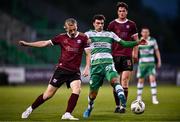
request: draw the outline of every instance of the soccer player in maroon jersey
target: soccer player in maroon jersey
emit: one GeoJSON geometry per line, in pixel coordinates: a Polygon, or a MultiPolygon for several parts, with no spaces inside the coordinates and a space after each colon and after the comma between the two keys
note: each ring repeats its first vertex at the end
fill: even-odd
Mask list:
{"type": "MultiPolygon", "coordinates": [[[[128,87],[131,74],[131,73],[133,69],[133,62],[132,58],[137,59],[133,53],[134,52],[132,48],[125,48],[115,42],[112,47],[112,53],[115,65],[115,67],[117,71],[120,75],[120,81],[125,93],[126,99],[127,101],[128,91],[128,87]]],[[[136,25],[134,22],[128,19],[127,18],[128,10],[128,6],[126,3],[122,2],[118,2],[117,5],[117,10],[118,18],[112,21],[108,26],[108,30],[113,32],[118,35],[121,39],[129,41],[134,40],[138,40],[138,35],[136,25]]],[[[113,91],[116,104],[116,105],[115,113],[125,113],[125,111],[126,109],[120,106],[120,102],[115,91],[113,91]]],[[[135,47],[134,50],[137,50],[137,47],[135,47]]]]}
{"type": "Polygon", "coordinates": [[[19,44],[23,46],[40,47],[45,47],[51,45],[56,45],[60,46],[61,50],[61,55],[59,59],[59,62],[56,69],[55,70],[53,75],[49,82],[49,84],[47,88],[44,93],[39,96],[33,103],[33,104],[26,109],[22,114],[22,118],[28,118],[28,117],[35,109],[53,96],[56,92],[59,87],[65,82],[67,86],[67,87],[72,89],[72,93],[69,99],[66,111],[64,115],[63,115],[61,119],[72,120],[79,120],[79,119],[72,116],[71,114],[73,111],[77,103],[80,92],[81,85],[80,74],[80,66],[83,52],[84,48],[87,55],[86,56],[86,66],[84,70],[83,75],[86,76],[89,74],[90,56],[88,50],[85,49],[89,47],[89,42],[87,36],[84,34],[77,31],[77,23],[75,19],[71,18],[70,18],[65,21],[65,25],[64,27],[67,32],[67,33],[60,34],[52,39],[50,40],[33,42],[19,41],[19,44]]]}

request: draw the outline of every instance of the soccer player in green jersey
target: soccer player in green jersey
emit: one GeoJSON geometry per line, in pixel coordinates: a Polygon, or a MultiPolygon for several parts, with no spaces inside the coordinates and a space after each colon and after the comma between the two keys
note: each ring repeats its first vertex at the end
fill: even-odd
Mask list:
{"type": "Polygon", "coordinates": [[[115,69],[111,53],[111,46],[113,41],[115,41],[125,47],[133,47],[139,44],[144,44],[146,43],[145,40],[139,41],[124,41],[118,37],[115,33],[103,30],[105,17],[102,15],[95,15],[93,18],[93,22],[94,30],[89,31],[85,33],[89,38],[91,42],[90,46],[91,54],[91,69],[90,83],[89,81],[90,86],[90,90],[88,98],[88,107],[83,114],[84,119],[89,117],[94,105],[94,101],[98,93],[99,88],[100,88],[103,83],[104,78],[106,78],[111,84],[111,85],[115,90],[124,108],[126,107],[126,101],[124,93],[124,91],[118,80],[118,74],[116,70],[115,69]]]}
{"type": "Polygon", "coordinates": [[[161,58],[158,46],[156,41],[157,40],[152,37],[150,37],[150,32],[149,28],[145,27],[143,27],[141,31],[142,38],[141,36],[141,38],[147,41],[147,45],[139,45],[138,48],[138,52],[136,54],[138,55],[139,53],[139,59],[137,75],[138,80],[137,87],[137,99],[140,100],[142,99],[142,94],[144,83],[145,76],[146,77],[148,77],[150,82],[152,98],[152,102],[153,104],[157,104],[159,103],[157,99],[157,87],[155,75],[156,75],[156,70],[155,55],[157,58],[157,68],[160,68],[161,66],[161,58]]]}

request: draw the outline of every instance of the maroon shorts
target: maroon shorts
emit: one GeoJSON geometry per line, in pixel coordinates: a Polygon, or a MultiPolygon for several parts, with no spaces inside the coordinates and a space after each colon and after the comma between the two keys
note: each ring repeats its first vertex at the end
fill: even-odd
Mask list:
{"type": "Polygon", "coordinates": [[[113,57],[114,62],[115,64],[115,68],[118,73],[125,71],[132,71],[133,69],[133,64],[132,57],[126,56],[115,56],[117,57],[113,57]]]}
{"type": "Polygon", "coordinates": [[[55,71],[50,81],[50,84],[55,87],[59,87],[58,88],[64,83],[66,83],[67,87],[70,88],[70,83],[75,80],[81,80],[80,75],[80,71],[76,72],[69,71],[58,67],[55,71]]]}

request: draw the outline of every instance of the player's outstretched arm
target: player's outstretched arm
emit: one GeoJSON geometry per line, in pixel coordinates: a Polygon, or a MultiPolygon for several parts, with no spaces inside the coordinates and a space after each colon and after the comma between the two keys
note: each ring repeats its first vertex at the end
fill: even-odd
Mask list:
{"type": "Polygon", "coordinates": [[[19,45],[24,46],[38,47],[45,47],[51,45],[51,44],[50,40],[43,41],[29,42],[24,41],[20,40],[19,43],[19,45]]]}
{"type": "Polygon", "coordinates": [[[146,41],[142,39],[143,40],[132,41],[128,41],[120,40],[119,43],[121,45],[124,47],[127,47],[132,48],[137,45],[146,45],[148,43],[146,41]]]}
{"type": "MultiPolygon", "coordinates": [[[[138,46],[135,46],[133,49],[132,54],[133,62],[136,63],[138,62],[138,46]]],[[[135,34],[131,37],[135,40],[139,40],[138,34],[135,34]]]]}
{"type": "Polygon", "coordinates": [[[117,42],[124,47],[127,47],[132,48],[137,45],[145,45],[148,43],[144,40],[140,40],[138,39],[135,41],[125,41],[118,37],[115,33],[111,32],[113,39],[117,42]]]}

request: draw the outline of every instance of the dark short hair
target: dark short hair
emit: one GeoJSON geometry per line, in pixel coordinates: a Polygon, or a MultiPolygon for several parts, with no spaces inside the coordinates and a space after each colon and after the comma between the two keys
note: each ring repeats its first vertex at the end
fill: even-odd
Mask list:
{"type": "Polygon", "coordinates": [[[65,25],[66,23],[71,24],[77,24],[77,21],[73,18],[69,18],[65,20],[65,25]]]}
{"type": "Polygon", "coordinates": [[[149,27],[147,26],[142,26],[141,31],[144,29],[146,29],[150,31],[149,27]]]}
{"type": "Polygon", "coordinates": [[[94,16],[92,20],[94,23],[95,21],[96,20],[105,20],[105,16],[101,14],[98,14],[94,15],[94,16]]]}
{"type": "Polygon", "coordinates": [[[124,7],[128,12],[128,5],[126,3],[122,2],[118,2],[116,6],[118,11],[119,7],[124,7]]]}

